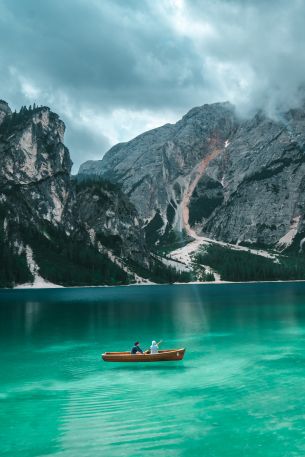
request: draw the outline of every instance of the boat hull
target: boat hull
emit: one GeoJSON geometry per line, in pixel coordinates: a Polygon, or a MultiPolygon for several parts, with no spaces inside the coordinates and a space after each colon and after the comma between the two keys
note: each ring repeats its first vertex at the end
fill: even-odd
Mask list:
{"type": "Polygon", "coordinates": [[[163,350],[155,354],[143,354],[139,353],[135,354],[132,354],[128,352],[107,352],[102,355],[102,359],[107,362],[151,362],[174,361],[178,361],[183,359],[185,353],[185,349],[163,350]]]}

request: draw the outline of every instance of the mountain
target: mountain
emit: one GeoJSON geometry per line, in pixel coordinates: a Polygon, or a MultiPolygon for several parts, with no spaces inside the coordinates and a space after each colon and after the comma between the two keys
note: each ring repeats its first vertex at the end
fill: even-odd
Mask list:
{"type": "Polygon", "coordinates": [[[77,176],[72,176],[70,153],[64,143],[65,126],[61,119],[47,107],[24,107],[13,113],[6,102],[1,100],[0,108],[0,287],[10,287],[26,283],[36,286],[73,286],[153,282],[158,283],[223,280],[235,281],[293,279],[305,279],[305,257],[303,251],[305,236],[304,216],[305,180],[305,108],[292,109],[271,119],[260,111],[252,119],[240,119],[231,103],[220,103],[193,108],[180,121],[144,133],[129,142],[116,145],[99,161],[90,161],[83,164],[77,176]]]}
{"type": "Polygon", "coordinates": [[[149,276],[149,271],[154,268],[156,262],[151,256],[146,246],[141,220],[134,206],[118,187],[104,180],[96,179],[79,180],[71,176],[71,161],[69,152],[64,143],[65,126],[58,116],[46,107],[21,108],[19,113],[12,113],[7,103],[0,100],[0,286],[6,287],[29,282],[46,285],[53,283],[64,285],[81,285],[126,284],[140,279],[134,270],[141,269],[149,276]]]}
{"type": "Polygon", "coordinates": [[[194,108],[178,122],[174,125],[168,124],[145,133],[126,143],[119,144],[110,149],[101,161],[93,161],[85,162],[80,168],[79,175],[99,175],[118,183],[122,186],[122,190],[128,195],[144,219],[151,220],[158,210],[164,221],[169,221],[174,228],[181,230],[183,226],[183,209],[186,205],[186,199],[189,189],[197,178],[197,169],[204,160],[208,160],[222,149],[227,139],[236,128],[236,118],[232,105],[224,104],[206,105],[200,108],[194,108]]]}
{"type": "Polygon", "coordinates": [[[291,245],[300,250],[305,236],[304,208],[305,196],[305,108],[294,109],[278,115],[276,119],[269,118],[260,111],[251,119],[240,119],[230,103],[217,103],[194,108],[174,125],[169,124],[145,133],[126,143],[119,144],[110,149],[100,161],[89,161],[80,166],[79,176],[100,176],[119,184],[135,206],[145,223],[153,244],[165,244],[170,239],[178,239],[185,232],[194,237],[201,236],[228,243],[277,249],[281,250],[291,245]]]}

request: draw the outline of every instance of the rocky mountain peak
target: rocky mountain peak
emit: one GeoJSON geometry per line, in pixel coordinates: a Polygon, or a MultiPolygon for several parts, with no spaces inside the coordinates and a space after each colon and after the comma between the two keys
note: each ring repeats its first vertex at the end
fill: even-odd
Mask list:
{"type": "Polygon", "coordinates": [[[69,175],[72,165],[68,150],[64,144],[64,138],[65,126],[57,114],[53,113],[48,107],[35,107],[31,108],[22,107],[19,113],[15,113],[8,112],[0,126],[0,163],[1,167],[0,176],[0,181],[2,180],[23,184],[27,184],[33,182],[37,182],[60,173],[65,173],[69,175]]]}
{"type": "Polygon", "coordinates": [[[52,112],[49,107],[44,106],[33,109],[32,117],[31,121],[35,124],[40,124],[43,128],[45,132],[53,131],[54,139],[57,135],[57,140],[64,143],[65,124],[59,117],[56,113],[52,112]]]}
{"type": "Polygon", "coordinates": [[[191,109],[182,117],[181,121],[185,121],[194,117],[197,117],[201,119],[205,119],[209,122],[213,116],[217,116],[221,113],[225,114],[235,112],[235,107],[229,102],[216,102],[218,103],[206,104],[191,109]]]}
{"type": "Polygon", "coordinates": [[[0,100],[0,125],[1,125],[3,121],[6,116],[11,114],[11,110],[7,102],[3,100],[0,100]]]}

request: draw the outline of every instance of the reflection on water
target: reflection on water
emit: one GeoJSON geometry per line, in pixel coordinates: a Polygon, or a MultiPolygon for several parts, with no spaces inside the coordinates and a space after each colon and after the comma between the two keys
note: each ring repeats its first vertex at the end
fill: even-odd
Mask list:
{"type": "Polygon", "coordinates": [[[0,293],[0,299],[2,303],[2,313],[5,313],[5,324],[2,319],[2,330],[6,333],[15,331],[19,339],[22,333],[25,338],[33,336],[37,333],[48,333],[51,329],[53,334],[59,329],[67,334],[77,331],[84,332],[85,336],[97,336],[109,328],[120,337],[127,327],[128,333],[142,334],[138,330],[140,326],[149,323],[153,327],[158,320],[158,329],[162,328],[162,333],[175,330],[176,334],[185,333],[208,333],[212,323],[234,323],[234,327],[242,329],[249,325],[260,332],[260,323],[275,319],[277,323],[285,328],[289,326],[295,329],[298,323],[300,311],[294,307],[303,285],[299,284],[284,286],[280,284],[263,285],[245,285],[199,286],[195,285],[183,286],[136,287],[123,288],[124,294],[117,290],[120,288],[95,289],[77,289],[42,291],[6,291],[0,293]],[[272,292],[272,299],[268,301],[270,293],[268,288],[280,288],[272,292]],[[260,296],[254,291],[255,287],[261,287],[260,296]],[[75,317],[71,326],[71,316],[75,317]],[[279,306],[274,306],[275,301],[279,306]]]}
{"type": "Polygon", "coordinates": [[[39,318],[40,308],[40,304],[39,302],[27,301],[25,304],[25,316],[24,318],[25,332],[27,335],[31,334],[34,325],[38,322],[39,318]]]}
{"type": "MultiPolygon", "coordinates": [[[[194,285],[188,290],[178,290],[173,286],[167,289],[162,288],[166,293],[160,293],[155,286],[146,294],[147,287],[139,288],[131,294],[124,294],[126,298],[117,296],[117,289],[112,297],[112,289],[106,289],[106,295],[104,289],[93,289],[87,297],[81,288],[77,294],[73,289],[71,293],[71,302],[67,303],[66,296],[62,297],[52,290],[52,293],[39,292],[35,300],[25,298],[30,293],[26,290],[24,295],[19,294],[20,300],[6,293],[6,300],[14,303],[14,316],[10,315],[9,311],[6,317],[15,328],[26,338],[34,336],[38,333],[46,334],[51,330],[53,335],[57,330],[59,321],[62,330],[65,334],[83,330],[88,337],[100,334],[101,328],[104,333],[111,328],[111,336],[120,338],[126,327],[129,335],[140,335],[139,326],[150,323],[153,329],[157,317],[158,329],[163,334],[176,329],[177,334],[188,332],[208,331],[208,323],[203,301],[194,285]],[[78,316],[71,326],[71,314],[78,316]]],[[[129,292],[130,288],[124,289],[129,292]]]]}
{"type": "Polygon", "coordinates": [[[0,454],[19,456],[136,456],[193,456],[212,455],[226,457],[240,455],[263,456],[304,456],[303,424],[304,414],[303,402],[305,367],[305,284],[257,284],[209,286],[174,286],[10,291],[0,291],[0,349],[2,369],[0,383],[0,419],[2,426],[0,454]],[[128,350],[136,338],[145,349],[153,339],[164,339],[164,347],[187,347],[184,362],[149,364],[114,364],[101,362],[100,353],[106,350],[128,350]]]}

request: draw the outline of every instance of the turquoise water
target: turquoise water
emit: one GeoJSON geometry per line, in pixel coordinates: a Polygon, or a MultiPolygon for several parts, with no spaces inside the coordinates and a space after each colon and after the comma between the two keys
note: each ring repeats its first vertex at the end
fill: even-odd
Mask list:
{"type": "Polygon", "coordinates": [[[8,291],[0,291],[0,456],[24,457],[47,456],[78,457],[161,456],[254,457],[300,457],[305,455],[305,284],[301,283],[273,284],[149,286],[141,287],[8,291]],[[104,351],[128,350],[136,338],[145,349],[153,339],[163,339],[165,348],[187,347],[185,358],[182,362],[151,364],[114,364],[102,362],[99,355],[104,351]]]}

